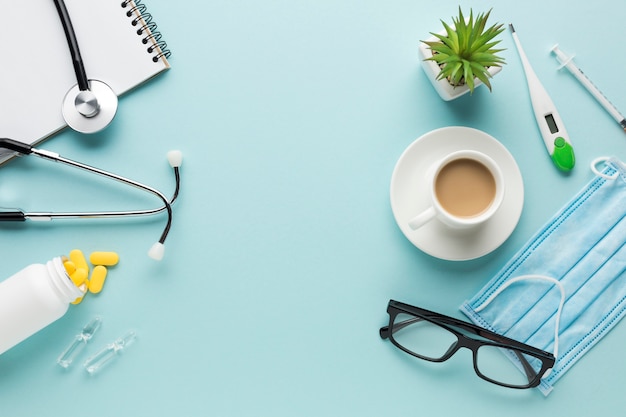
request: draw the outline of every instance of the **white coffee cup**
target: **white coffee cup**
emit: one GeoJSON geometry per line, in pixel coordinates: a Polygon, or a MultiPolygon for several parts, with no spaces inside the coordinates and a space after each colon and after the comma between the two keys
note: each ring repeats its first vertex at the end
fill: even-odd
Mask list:
{"type": "Polygon", "coordinates": [[[447,155],[435,163],[428,172],[427,180],[430,196],[430,206],[426,209],[409,220],[408,224],[414,231],[434,219],[438,219],[449,227],[460,229],[473,227],[481,224],[490,219],[497,211],[502,203],[505,191],[505,186],[501,170],[492,158],[481,152],[470,150],[461,150],[447,155]]]}

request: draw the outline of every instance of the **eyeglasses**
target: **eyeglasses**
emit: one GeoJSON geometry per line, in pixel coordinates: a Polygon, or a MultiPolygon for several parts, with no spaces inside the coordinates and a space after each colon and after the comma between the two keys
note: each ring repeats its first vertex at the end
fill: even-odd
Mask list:
{"type": "Polygon", "coordinates": [[[390,317],[390,324],[379,329],[381,338],[388,339],[401,350],[414,356],[431,362],[442,362],[447,360],[462,347],[470,349],[473,353],[473,363],[475,372],[483,379],[501,386],[513,388],[529,388],[538,386],[542,377],[546,376],[554,365],[556,359],[552,354],[506,337],[472,324],[430,311],[396,301],[390,299],[387,310],[390,317]]]}

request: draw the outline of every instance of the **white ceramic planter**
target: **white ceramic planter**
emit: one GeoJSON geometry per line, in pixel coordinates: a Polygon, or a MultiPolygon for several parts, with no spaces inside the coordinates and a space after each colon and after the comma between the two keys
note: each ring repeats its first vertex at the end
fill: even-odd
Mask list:
{"type": "MultiPolygon", "coordinates": [[[[445,79],[437,80],[437,77],[440,72],[440,67],[435,61],[427,60],[426,59],[432,56],[432,52],[425,43],[420,42],[419,49],[419,55],[423,69],[437,92],[444,101],[449,101],[459,97],[469,92],[467,85],[457,86],[452,85],[445,79]]],[[[496,74],[501,71],[502,67],[498,66],[491,66],[488,70],[492,77],[496,74]]],[[[474,80],[475,88],[483,84],[479,79],[475,78],[474,80]]],[[[426,40],[429,41],[438,41],[436,37],[432,36],[426,40]]]]}

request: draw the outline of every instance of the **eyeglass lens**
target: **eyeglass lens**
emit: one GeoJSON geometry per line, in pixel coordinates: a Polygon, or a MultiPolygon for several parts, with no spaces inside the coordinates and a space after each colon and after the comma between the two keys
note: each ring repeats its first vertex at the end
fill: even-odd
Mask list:
{"type": "MultiPolygon", "coordinates": [[[[449,354],[460,342],[458,336],[444,327],[409,314],[399,313],[395,318],[391,328],[391,338],[404,349],[423,359],[434,361],[446,360],[449,354]]],[[[542,366],[541,360],[513,348],[505,348],[488,344],[480,344],[475,350],[475,369],[479,376],[497,383],[515,387],[526,387],[531,381],[535,379],[542,366]]]]}

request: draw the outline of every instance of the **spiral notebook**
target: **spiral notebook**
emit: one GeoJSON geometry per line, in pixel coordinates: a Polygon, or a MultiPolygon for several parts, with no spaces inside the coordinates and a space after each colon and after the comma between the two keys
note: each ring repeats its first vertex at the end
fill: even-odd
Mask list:
{"type": "MultiPolygon", "coordinates": [[[[0,6],[0,99],[0,137],[7,137],[34,145],[44,140],[67,126],[63,118],[61,107],[65,94],[77,82],[67,42],[58,13],[52,0],[34,0],[30,1],[1,1],[0,6]]],[[[145,3],[140,1],[104,0],[64,0],[71,18],[88,78],[102,80],[119,96],[169,68],[167,47],[156,28],[156,24],[145,3]]],[[[0,163],[6,162],[12,155],[0,152],[0,163]]]]}

